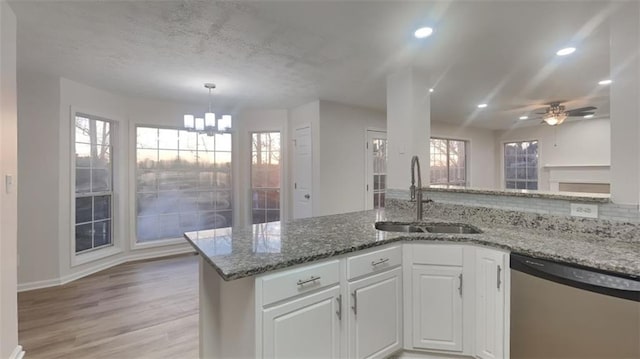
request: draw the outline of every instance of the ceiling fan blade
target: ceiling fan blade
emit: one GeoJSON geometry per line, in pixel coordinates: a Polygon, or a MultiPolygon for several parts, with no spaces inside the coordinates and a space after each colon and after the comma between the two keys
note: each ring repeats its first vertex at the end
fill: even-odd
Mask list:
{"type": "Polygon", "coordinates": [[[597,109],[597,107],[589,106],[588,107],[584,107],[580,108],[572,109],[565,111],[568,113],[575,113],[573,112],[579,113],[583,112],[592,111],[597,109]]]}
{"type": "Polygon", "coordinates": [[[568,112],[565,114],[569,117],[582,117],[587,115],[591,115],[595,114],[595,112],[591,112],[585,111],[587,112],[568,112]]]}

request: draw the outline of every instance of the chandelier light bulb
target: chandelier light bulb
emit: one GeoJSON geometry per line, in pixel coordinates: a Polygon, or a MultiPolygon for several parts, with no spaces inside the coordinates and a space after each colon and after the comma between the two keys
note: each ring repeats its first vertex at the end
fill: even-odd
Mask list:
{"type": "Polygon", "coordinates": [[[184,117],[184,126],[187,130],[191,130],[195,129],[195,120],[194,116],[189,114],[185,114],[184,117]]]}
{"type": "Polygon", "coordinates": [[[208,112],[206,113],[205,114],[205,128],[209,129],[210,128],[215,128],[216,124],[215,123],[216,119],[215,114],[216,113],[208,112]]]}
{"type": "Polygon", "coordinates": [[[205,128],[205,120],[202,118],[196,118],[195,121],[195,130],[198,131],[203,131],[205,128]]]}

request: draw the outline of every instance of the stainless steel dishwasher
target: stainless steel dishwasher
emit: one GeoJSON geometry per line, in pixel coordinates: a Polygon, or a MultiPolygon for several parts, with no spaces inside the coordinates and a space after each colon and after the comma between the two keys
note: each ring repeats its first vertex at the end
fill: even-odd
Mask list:
{"type": "Polygon", "coordinates": [[[511,254],[511,326],[510,355],[511,359],[554,359],[558,358],[640,359],[640,281],[639,277],[589,269],[584,267],[511,254]]]}

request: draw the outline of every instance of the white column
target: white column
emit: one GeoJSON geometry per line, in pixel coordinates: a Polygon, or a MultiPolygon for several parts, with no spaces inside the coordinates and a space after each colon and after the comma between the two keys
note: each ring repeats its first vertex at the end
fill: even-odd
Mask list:
{"type": "Polygon", "coordinates": [[[633,1],[621,4],[617,11],[612,15],[610,31],[610,72],[613,82],[610,89],[611,146],[611,195],[613,203],[624,204],[638,204],[640,200],[640,58],[638,54],[640,47],[640,3],[633,1]]]}
{"type": "Polygon", "coordinates": [[[420,160],[423,187],[429,184],[429,149],[430,127],[430,96],[428,79],[424,75],[417,73],[414,69],[409,67],[389,75],[387,79],[387,134],[388,146],[387,187],[391,189],[399,189],[408,190],[410,185],[410,163],[412,155],[418,155],[420,160]]]}

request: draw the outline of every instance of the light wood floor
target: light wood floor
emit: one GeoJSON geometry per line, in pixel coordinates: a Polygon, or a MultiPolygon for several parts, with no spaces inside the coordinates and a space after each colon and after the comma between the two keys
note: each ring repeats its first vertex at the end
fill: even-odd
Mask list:
{"type": "Polygon", "coordinates": [[[126,263],[59,287],[24,292],[19,294],[19,342],[26,349],[26,359],[44,358],[48,359],[105,358],[129,359],[138,358],[198,358],[198,256],[189,255],[157,260],[126,263]]]}

